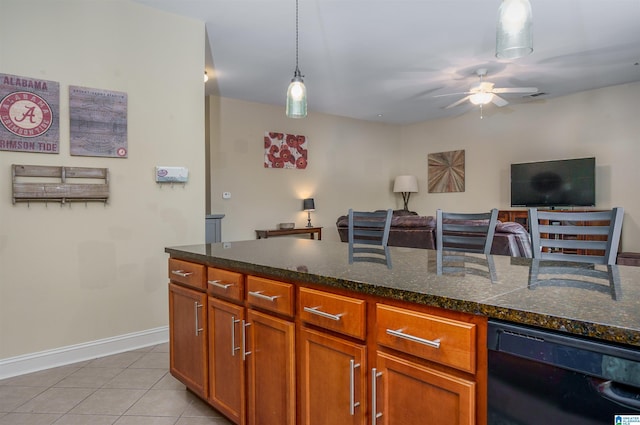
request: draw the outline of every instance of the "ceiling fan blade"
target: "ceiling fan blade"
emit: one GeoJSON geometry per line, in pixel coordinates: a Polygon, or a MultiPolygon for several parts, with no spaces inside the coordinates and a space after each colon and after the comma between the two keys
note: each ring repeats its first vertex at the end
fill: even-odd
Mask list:
{"type": "Polygon", "coordinates": [[[456,93],[452,93],[437,95],[431,96],[434,98],[450,96],[456,95],[456,96],[460,95],[464,95],[471,94],[471,92],[460,92],[456,93]]]}
{"type": "Polygon", "coordinates": [[[494,93],[537,93],[538,89],[534,87],[515,87],[513,88],[495,88],[491,91],[494,93]]]}
{"type": "Polygon", "coordinates": [[[492,98],[492,104],[493,102],[496,106],[501,107],[507,105],[508,103],[506,100],[494,94],[492,98]]]}
{"type": "Polygon", "coordinates": [[[449,109],[459,105],[466,101],[471,97],[469,96],[467,96],[459,100],[452,104],[451,104],[444,108],[446,109],[449,109]]]}

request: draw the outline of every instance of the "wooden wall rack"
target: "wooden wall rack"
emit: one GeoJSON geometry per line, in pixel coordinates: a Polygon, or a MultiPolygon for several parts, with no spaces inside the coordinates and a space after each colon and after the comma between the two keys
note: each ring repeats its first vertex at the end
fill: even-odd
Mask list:
{"type": "Polygon", "coordinates": [[[109,196],[109,172],[107,168],[72,167],[31,165],[20,165],[12,164],[12,178],[13,186],[12,190],[13,204],[17,202],[32,202],[36,201],[49,202],[59,202],[63,203],[77,201],[83,202],[96,201],[107,203],[109,196]],[[84,183],[89,179],[89,183],[84,183]]]}

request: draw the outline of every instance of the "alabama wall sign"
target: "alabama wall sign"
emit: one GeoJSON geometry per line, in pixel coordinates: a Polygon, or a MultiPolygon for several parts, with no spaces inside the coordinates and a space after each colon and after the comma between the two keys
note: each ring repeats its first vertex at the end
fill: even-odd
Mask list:
{"type": "Polygon", "coordinates": [[[60,90],[58,82],[0,73],[0,150],[59,154],[59,130],[60,90]]]}

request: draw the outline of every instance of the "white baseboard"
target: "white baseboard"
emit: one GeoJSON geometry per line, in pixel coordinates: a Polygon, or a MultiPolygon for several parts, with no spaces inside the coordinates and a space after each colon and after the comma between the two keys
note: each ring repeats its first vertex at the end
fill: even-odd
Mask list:
{"type": "Polygon", "coordinates": [[[64,347],[8,358],[0,359],[0,379],[2,379],[83,361],[163,343],[169,341],[169,333],[168,326],[146,330],[64,347]]]}

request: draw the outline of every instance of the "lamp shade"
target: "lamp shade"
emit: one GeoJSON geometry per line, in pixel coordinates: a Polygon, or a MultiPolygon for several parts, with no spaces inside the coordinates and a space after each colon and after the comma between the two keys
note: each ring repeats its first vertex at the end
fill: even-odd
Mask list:
{"type": "Polygon", "coordinates": [[[527,55],[533,52],[532,17],[531,6],[528,0],[503,0],[499,9],[499,16],[496,35],[496,57],[500,59],[516,59],[527,55]]]}
{"type": "Polygon", "coordinates": [[[393,192],[397,192],[414,193],[418,192],[418,188],[417,177],[410,175],[404,175],[395,177],[393,192]]]}
{"type": "Polygon", "coordinates": [[[307,198],[303,200],[303,210],[306,211],[313,211],[315,210],[315,206],[314,199],[312,198],[307,198]]]}

